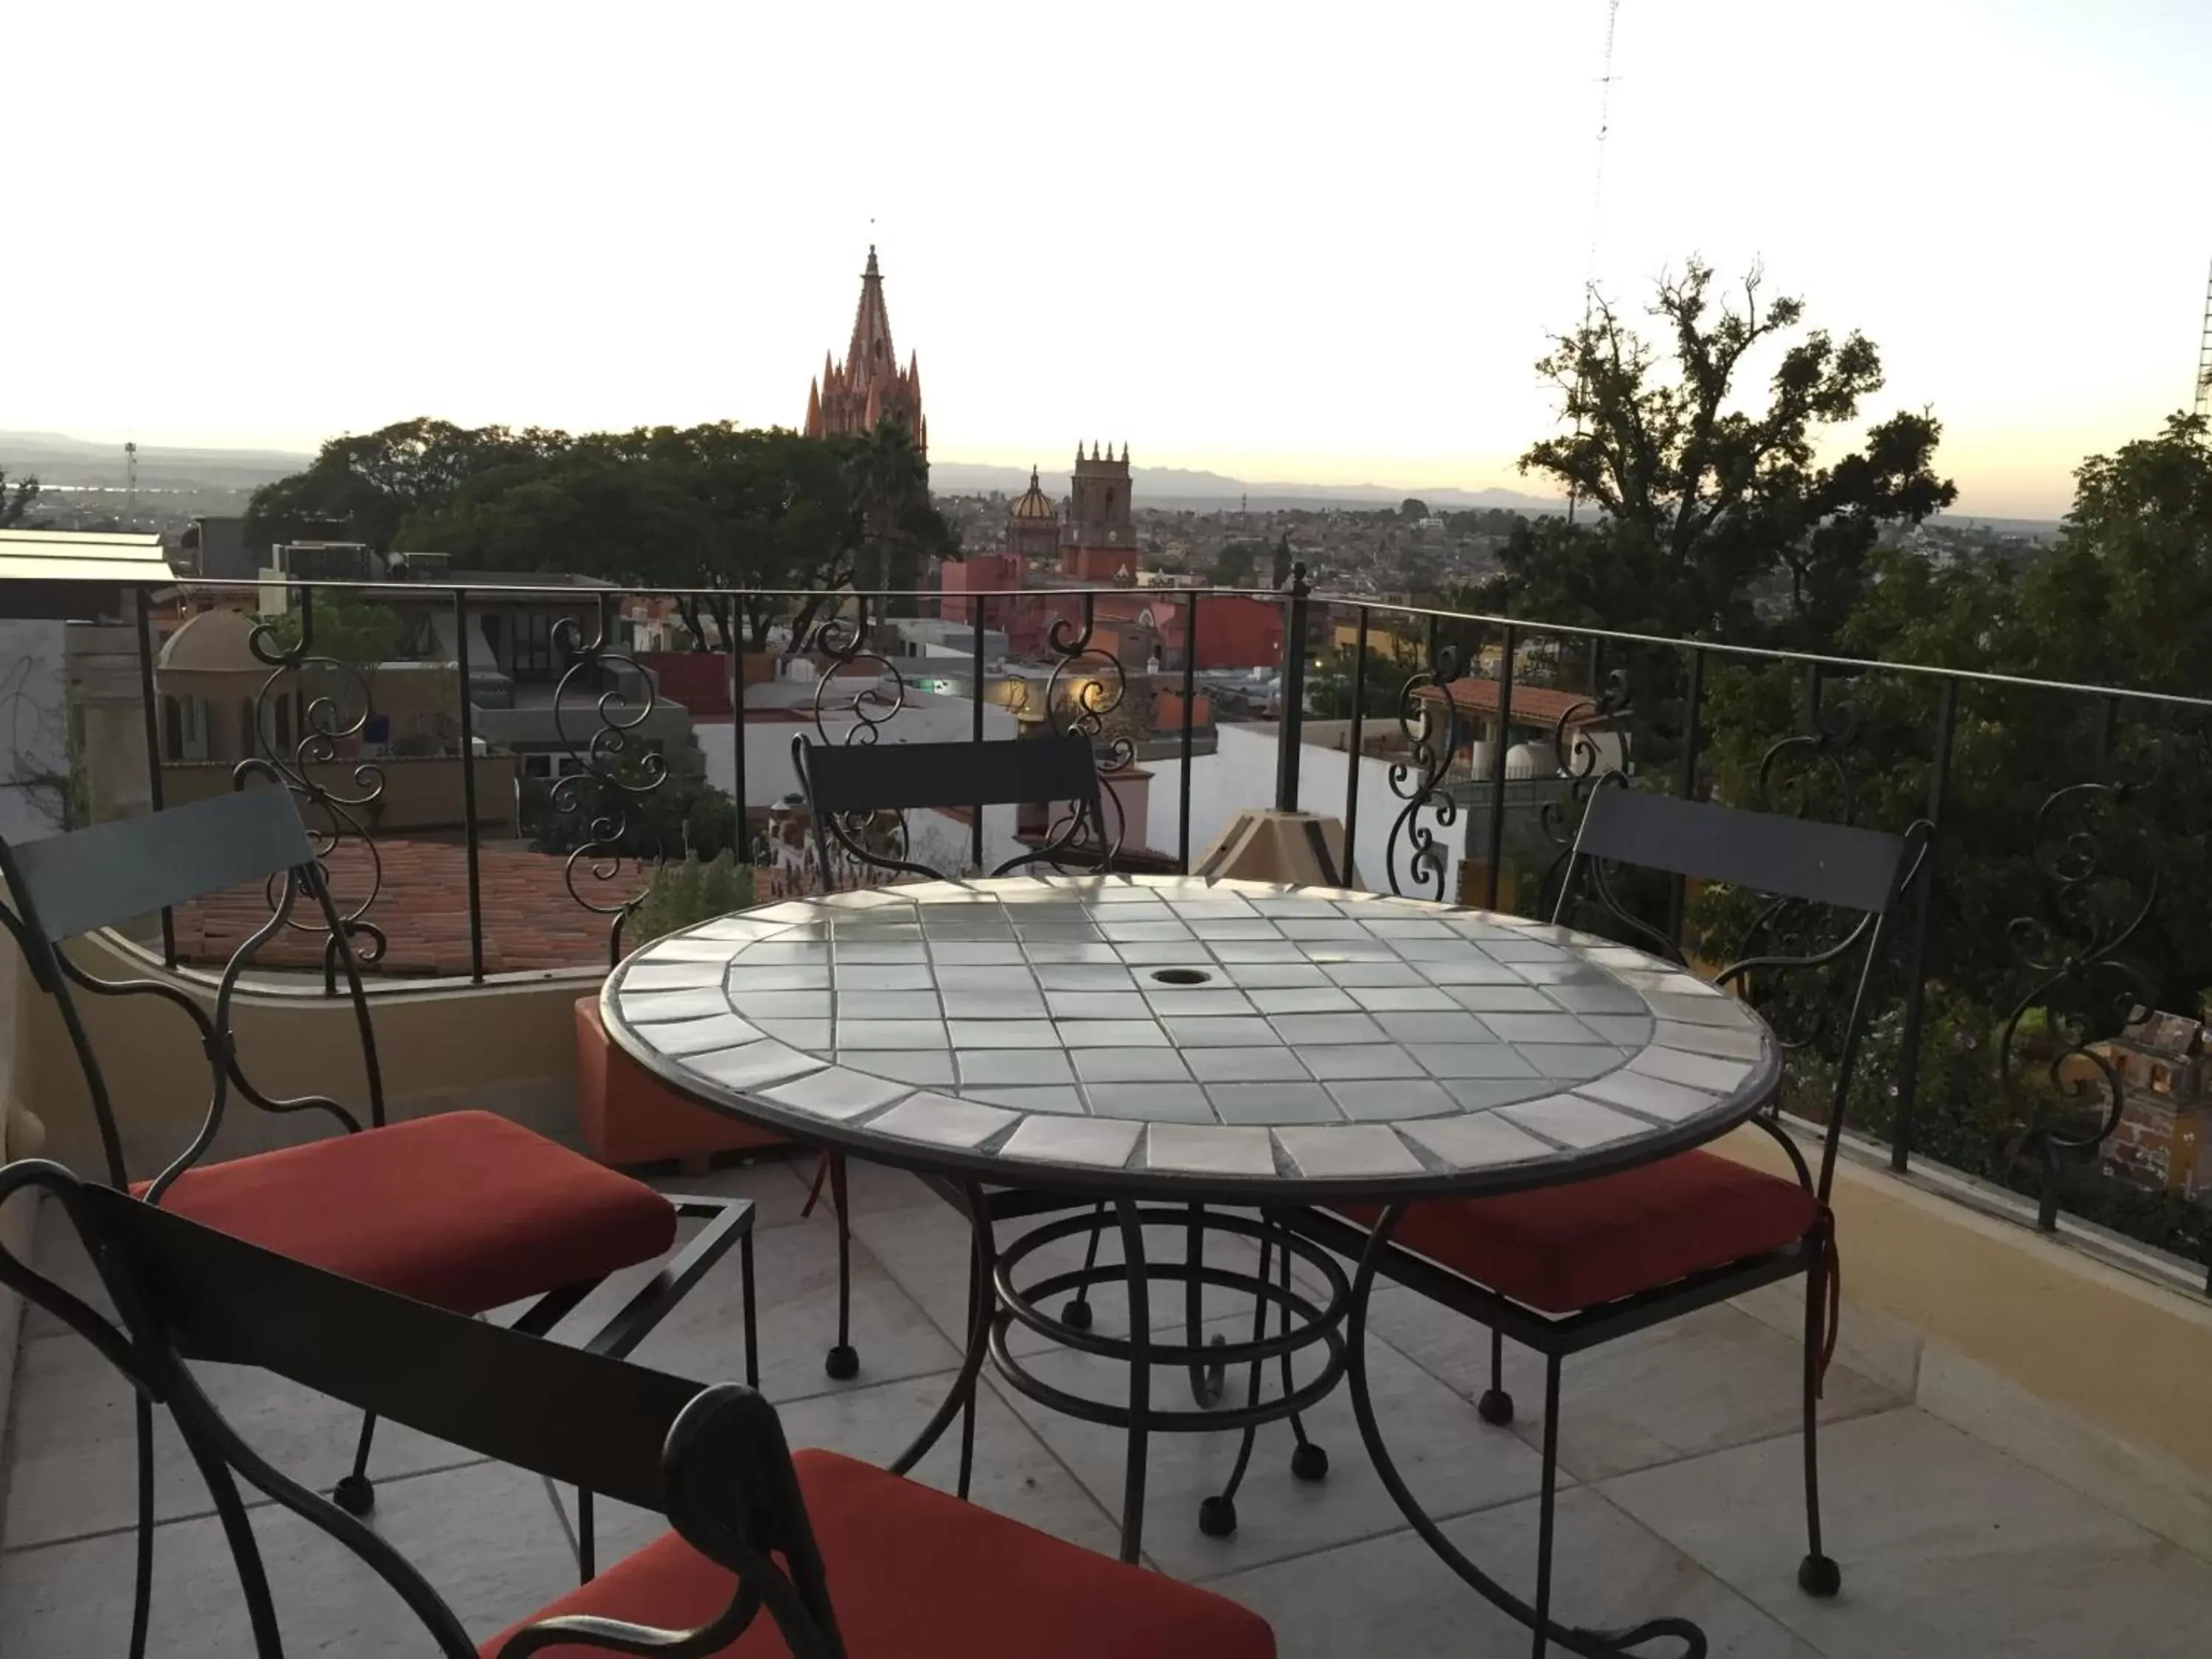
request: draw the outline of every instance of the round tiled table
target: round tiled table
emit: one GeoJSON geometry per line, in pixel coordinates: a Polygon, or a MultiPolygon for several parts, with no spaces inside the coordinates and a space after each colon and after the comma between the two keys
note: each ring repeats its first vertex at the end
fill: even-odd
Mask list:
{"type": "Polygon", "coordinates": [[[603,1012],[615,1042],[690,1097],[794,1135],[897,1165],[1066,1191],[1300,1204],[1541,1186],[1638,1164],[1712,1138],[1747,1116],[1772,1091],[1778,1054],[1763,1024],[1740,1002],[1655,958],[1571,930],[1437,904],[1345,891],[1191,878],[1020,877],[869,889],[778,903],[703,924],[639,950],[607,981],[603,1012]]]}
{"type": "Polygon", "coordinates": [[[1188,878],[1039,876],[932,882],[788,901],[707,922],[637,951],[606,981],[606,1030],[621,1048],[688,1097],[811,1143],[921,1172],[960,1199],[977,1228],[977,1313],[959,1385],[898,1467],[908,1468],[966,1410],[987,1350],[1018,1387],[1058,1407],[1132,1429],[1123,1551],[1133,1559],[1148,1428],[1244,1427],[1288,1415],[1319,1468],[1295,1415],[1346,1373],[1346,1281],[1340,1267],[1282,1218],[1316,1207],[1502,1193],[1626,1169],[1712,1139],[1750,1116],[1773,1092],[1780,1055],[1771,1033],[1741,1002],[1655,957],[1571,930],[1455,907],[1344,890],[1188,878]],[[1146,1380],[1151,1365],[1190,1364],[1196,1389],[1220,1383],[1195,1333],[1198,1279],[1255,1295],[1254,1340],[1220,1356],[1258,1368],[1304,1344],[1326,1347],[1321,1376],[1271,1402],[1217,1414],[1152,1411],[1146,1380]],[[1125,1264],[1060,1273],[1024,1292],[1010,1274],[1035,1237],[998,1249],[991,1218],[1092,1202],[1095,1216],[1048,1223],[1039,1234],[1118,1233],[1125,1264]],[[1041,1388],[1007,1350],[1006,1331],[1017,1320],[1072,1346],[1129,1362],[1127,1406],[1090,1405],[1041,1388]],[[1258,1275],[1146,1261],[1144,1229],[1179,1224],[1207,1225],[1261,1241],[1258,1275]],[[1042,1297],[1126,1279],[1133,1305],[1126,1339],[1044,1313],[1042,1297]],[[1158,1343],[1142,1316],[1148,1279],[1182,1281],[1193,1310],[1188,1343],[1158,1343]],[[1325,1304],[1291,1283],[1293,1255],[1328,1286],[1325,1304]],[[1259,1212],[1259,1222],[1205,1212],[1208,1204],[1259,1212]],[[1262,1336],[1268,1312],[1283,1314],[1284,1335],[1262,1336]]]}

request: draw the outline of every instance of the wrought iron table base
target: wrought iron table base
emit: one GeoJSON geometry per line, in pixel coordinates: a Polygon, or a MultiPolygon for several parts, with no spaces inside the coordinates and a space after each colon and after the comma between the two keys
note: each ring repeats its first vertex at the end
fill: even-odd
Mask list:
{"type": "Polygon", "coordinates": [[[1235,1493],[1247,1471],[1259,1426],[1288,1419],[1297,1439],[1291,1469],[1300,1480],[1318,1480],[1328,1474],[1328,1455],[1306,1433],[1301,1415],[1330,1394],[1346,1374],[1350,1355],[1344,1333],[1352,1285],[1334,1256],[1275,1219],[1124,1200],[1032,1227],[1000,1252],[986,1196],[970,1184],[958,1188],[975,1243],[971,1261],[968,1352],[950,1393],[892,1469],[907,1474],[934,1445],[958,1415],[963,1423],[957,1491],[965,1495],[972,1470],[975,1394],[986,1354],[999,1374],[1025,1396],[1065,1415],[1127,1431],[1128,1439],[1120,1553],[1128,1562],[1140,1558],[1149,1438],[1155,1433],[1243,1432],[1236,1463],[1223,1491],[1201,1503],[1198,1524],[1207,1535],[1224,1538],[1236,1529],[1235,1493]],[[1018,1322],[1062,1347],[1120,1362],[1130,1379],[1126,1403],[1076,1394],[1036,1376],[1007,1340],[1018,1322]],[[1202,1334],[1202,1293],[1209,1286],[1253,1297],[1252,1336],[1240,1342],[1202,1334]],[[1091,1239],[1084,1266],[1018,1284],[1016,1272],[1040,1248],[1087,1234],[1091,1239]],[[1160,1341],[1151,1327],[1152,1287],[1159,1282],[1183,1285],[1187,1305],[1184,1341],[1160,1341]],[[1119,1281],[1128,1297],[1129,1335],[1108,1335],[1092,1328],[1087,1293],[1091,1286],[1119,1281]],[[1206,1263],[1202,1252],[1208,1234],[1256,1241],[1261,1254],[1256,1272],[1206,1263]],[[1182,1409],[1154,1403],[1152,1371],[1174,1365],[1188,1370],[1194,1405],[1182,1409]],[[1145,1249],[1145,1231],[1171,1226],[1184,1230],[1188,1252],[1182,1261],[1154,1261],[1145,1249]],[[1289,1266],[1294,1254],[1326,1283],[1325,1300],[1317,1301],[1294,1285],[1289,1266]],[[1322,1364],[1303,1384],[1292,1377],[1291,1356],[1316,1346],[1322,1350],[1322,1364]],[[1249,1367],[1245,1402],[1224,1406],[1228,1370],[1239,1364],[1249,1367]],[[1121,1237],[1122,1262],[1099,1264],[1096,1240],[1109,1226],[1121,1237]],[[1263,1371],[1270,1360],[1279,1365],[1281,1388],[1262,1399],[1263,1371]],[[1059,1316],[1044,1310],[1044,1303],[1076,1293],[1059,1316]]]}

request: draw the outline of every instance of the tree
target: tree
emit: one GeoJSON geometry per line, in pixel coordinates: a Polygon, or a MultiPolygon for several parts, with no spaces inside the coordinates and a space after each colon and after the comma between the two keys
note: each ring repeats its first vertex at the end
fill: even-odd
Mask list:
{"type": "Polygon", "coordinates": [[[1233,540],[1224,544],[1216,556],[1213,568],[1213,580],[1218,586],[1235,588],[1249,587],[1255,584],[1260,557],[1273,556],[1262,543],[1248,540],[1233,540]]]}
{"type": "Polygon", "coordinates": [[[1490,605],[1553,620],[1676,635],[1823,646],[1833,639],[1865,586],[1865,564],[1884,525],[1917,522],[1954,501],[1956,488],[1931,470],[1941,424],[1928,412],[1901,411],[1868,429],[1861,446],[1822,466],[1813,459],[1821,433],[1856,419],[1862,400],[1880,389],[1883,376],[1876,348],[1856,331],[1839,343],[1816,329],[1788,343],[1770,374],[1764,410],[1738,408],[1739,384],[1757,355],[1796,331],[1805,313],[1800,300],[1779,296],[1762,306],[1760,273],[1745,278],[1741,307],[1724,300],[1714,309],[1711,268],[1693,258],[1680,279],[1662,278],[1651,311],[1668,333],[1668,368],[1602,298],[1574,333],[1559,338],[1537,368],[1559,389],[1568,432],[1535,442],[1521,458],[1522,471],[1542,472],[1592,512],[1595,522],[1547,519],[1515,534],[1486,596],[1490,605]]]}
{"type": "Polygon", "coordinates": [[[1401,518],[1411,520],[1417,520],[1431,516],[1427,504],[1417,498],[1408,497],[1402,501],[1398,510],[1401,518]]]}
{"type": "MultiPolygon", "coordinates": [[[[2112,940],[2158,880],[2147,921],[2119,952],[2157,1006],[2188,1013],[2212,973],[2212,720],[2173,707],[2111,705],[2103,697],[1961,682],[1932,894],[1914,1138],[1923,1153],[2032,1192],[2043,1176],[2022,1148],[2022,1103],[2002,1088],[1996,1062],[2012,1012],[2042,985],[2066,1036],[2111,1035],[2126,1010],[2104,979],[2050,976],[2033,963],[2099,959],[2065,933],[2076,926],[2112,940]],[[2125,780],[2121,797],[2084,796],[2077,786],[2125,780]],[[2062,890],[2061,878],[2094,869],[2096,873],[2062,890]]],[[[2174,416],[2159,434],[2083,462],[2075,505],[2057,543],[2018,564],[1994,556],[1934,562],[1910,548],[1877,548],[1838,645],[1848,655],[2042,680],[2191,693],[2212,651],[2212,444],[2201,418],[2174,416]]],[[[1858,822],[1899,829],[1925,811],[1933,764],[1938,685],[1926,676],[1872,672],[1829,688],[1855,735],[1836,757],[1850,774],[1858,822]]],[[[1707,684],[1715,795],[1755,805],[1773,739],[1802,726],[1802,671],[1788,666],[1718,671],[1707,684]]],[[[2205,1213],[2074,1168],[2064,1171],[2067,1207],[2157,1244],[2201,1251],[2209,1232],[2205,1213]]],[[[1877,1135],[1891,1132],[1903,1030],[1901,974],[1887,984],[1871,1024],[1853,1122],[1877,1135]]],[[[1716,960],[1741,941],[1746,910],[1701,902],[1695,916],[1716,960]]],[[[2044,1089],[2043,1105],[2058,1122],[2081,1122],[2085,1104],[2044,1089]]],[[[2023,1032],[2051,1024],[2040,1003],[2023,1019],[2023,1032]]],[[[1840,810],[1832,795],[1813,803],[1822,817],[1840,810]]]]}
{"type": "Polygon", "coordinates": [[[917,589],[924,561],[957,556],[958,538],[929,501],[926,465],[905,428],[886,416],[870,432],[841,441],[853,502],[860,516],[868,561],[868,587],[879,591],[917,589]]]}
{"type": "Polygon", "coordinates": [[[1287,532],[1283,532],[1271,556],[1271,587],[1279,591],[1289,585],[1292,574],[1294,560],[1287,532]]]}
{"type": "Polygon", "coordinates": [[[11,489],[8,485],[5,470],[0,468],[0,529],[23,525],[40,493],[40,482],[35,477],[21,477],[11,489]]]}
{"type": "MultiPolygon", "coordinates": [[[[330,658],[352,669],[367,669],[393,659],[406,630],[399,614],[386,606],[355,599],[341,588],[318,592],[313,600],[311,655],[330,658]]],[[[295,610],[261,619],[270,623],[276,645],[287,652],[300,644],[302,616],[295,610]]]]}
{"type": "Polygon", "coordinates": [[[410,515],[441,505],[471,478],[497,469],[544,459],[568,447],[571,441],[566,434],[534,428],[517,433],[500,425],[471,429],[424,416],[362,434],[349,434],[326,441],[308,469],[256,489],[249,502],[244,531],[248,544],[260,550],[291,539],[348,539],[364,543],[381,552],[392,550],[395,534],[410,515]]]}
{"type": "MultiPolygon", "coordinates": [[[[1380,633],[1371,638],[1364,681],[1361,714],[1365,717],[1396,717],[1407,681],[1423,665],[1418,650],[1398,650],[1395,637],[1380,633]]],[[[1349,647],[1333,651],[1307,682],[1308,714],[1322,720],[1349,719],[1355,707],[1352,693],[1358,653],[1349,647]]]]}

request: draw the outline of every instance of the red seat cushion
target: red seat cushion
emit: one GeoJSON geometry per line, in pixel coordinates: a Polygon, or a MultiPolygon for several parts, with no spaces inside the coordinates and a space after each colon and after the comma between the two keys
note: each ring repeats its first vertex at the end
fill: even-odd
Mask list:
{"type": "Polygon", "coordinates": [[[486,1112],[461,1110],[189,1170],[162,1195],[162,1207],[303,1262],[454,1311],[470,1315],[655,1258],[671,1247],[676,1236],[677,1212],[662,1194],[506,1120],[486,1112]]]}
{"type": "MultiPolygon", "coordinates": [[[[1782,1249],[1806,1237],[1818,1216],[1819,1202],[1799,1184],[1710,1153],[1690,1152],[1619,1174],[1501,1197],[1417,1201],[1408,1210],[1391,1240],[1528,1307],[1561,1314],[1593,1307],[1695,1273],[1782,1249]]],[[[1370,1226],[1381,1212],[1370,1206],[1345,1212],[1370,1226]]]]}
{"type": "MultiPolygon", "coordinates": [[[[1259,1615],[1217,1595],[1100,1555],[928,1487],[832,1452],[805,1449],[793,1459],[824,1566],[830,1600],[849,1659],[1273,1659],[1273,1634],[1259,1615]]],[[[696,1628],[722,1613],[732,1597],[733,1576],[670,1533],[532,1616],[594,1614],[665,1628],[696,1628]]],[[[765,1611],[735,1643],[717,1651],[744,1659],[788,1659],[789,1650],[765,1611]]],[[[605,1649],[559,1644],[542,1652],[576,1659],[605,1655],[605,1649]]],[[[483,1659],[495,1656],[512,1629],[482,1646],[483,1659]]]]}

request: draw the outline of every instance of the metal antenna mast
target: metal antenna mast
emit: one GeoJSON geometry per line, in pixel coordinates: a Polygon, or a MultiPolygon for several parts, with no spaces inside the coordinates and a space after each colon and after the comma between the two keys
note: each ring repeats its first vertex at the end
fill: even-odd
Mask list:
{"type": "Polygon", "coordinates": [[[137,447],[134,441],[125,443],[125,500],[124,515],[124,528],[128,529],[136,517],[138,492],[138,468],[137,447]]]}
{"type": "MultiPolygon", "coordinates": [[[[1613,70],[1620,0],[1607,0],[1605,40],[1601,58],[1600,117],[1597,134],[1589,243],[1586,263],[1583,326],[1586,331],[1590,319],[1601,230],[1607,141],[1609,131],[1611,88],[1615,79],[1613,70]]],[[[1571,486],[1567,504],[1567,521],[1571,526],[1575,520],[1578,496],[1571,486]]],[[[2212,312],[2208,313],[2208,347],[2212,347],[2212,312]]],[[[1577,415],[1576,433],[1581,434],[1581,418],[1577,415]]],[[[2208,295],[2208,306],[2212,306],[2212,295],[2208,295]]]]}
{"type": "Polygon", "coordinates": [[[2212,276],[2209,276],[2206,305],[2202,332],[2193,401],[2194,412],[2201,416],[2212,413],[2212,276]]]}

